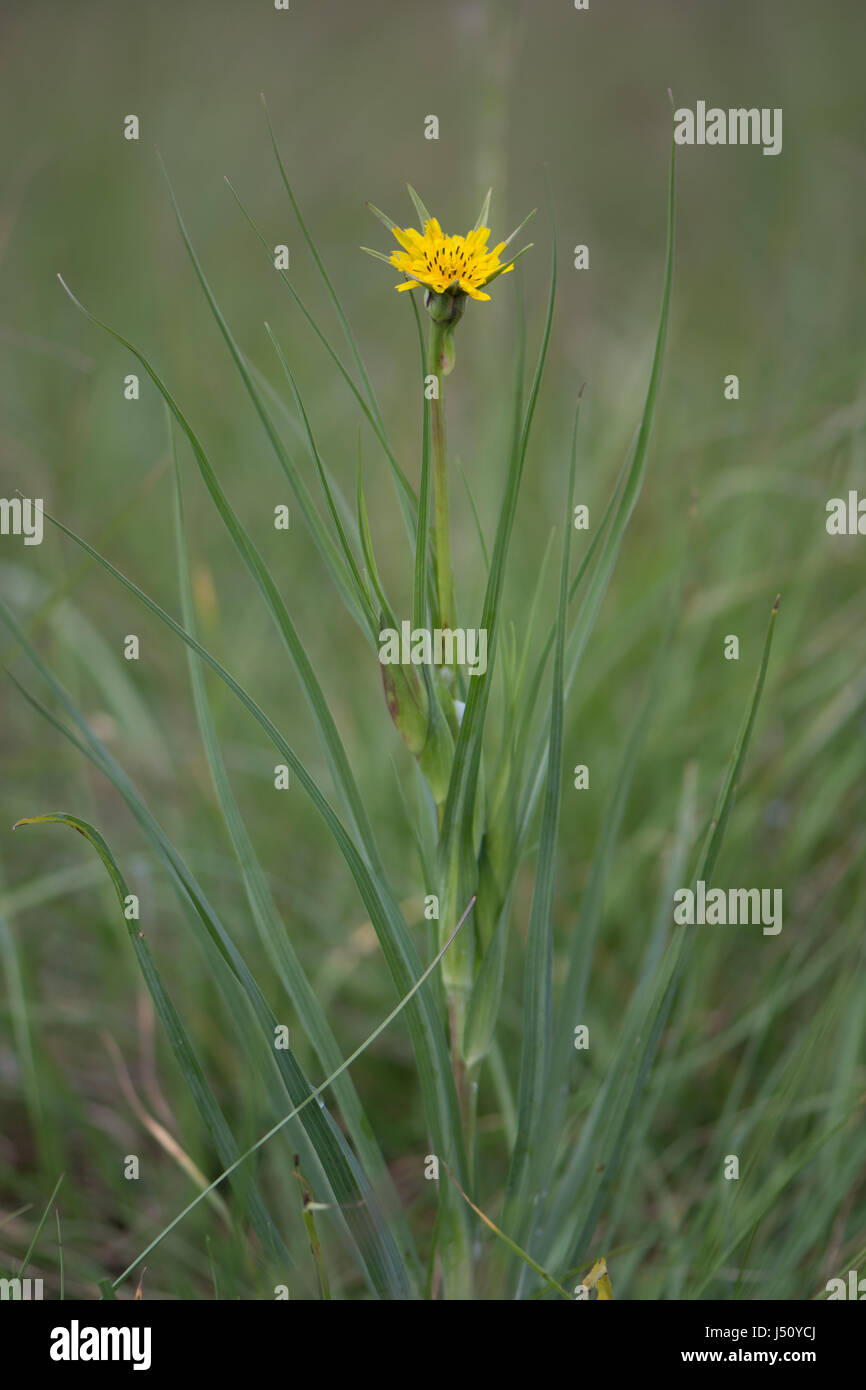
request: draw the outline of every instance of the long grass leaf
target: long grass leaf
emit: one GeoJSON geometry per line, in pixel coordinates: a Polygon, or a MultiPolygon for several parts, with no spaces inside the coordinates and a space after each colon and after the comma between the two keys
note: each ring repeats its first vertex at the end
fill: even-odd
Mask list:
{"type": "MultiPolygon", "coordinates": [[[[413,627],[417,630],[426,627],[428,594],[436,592],[436,585],[432,582],[428,571],[429,529],[432,465],[432,404],[425,392],[423,402],[421,477],[415,536],[413,590],[413,627]]],[[[428,369],[426,348],[419,310],[414,296],[410,296],[418,333],[422,380],[426,379],[428,369]]]]}
{"type": "Polygon", "coordinates": [[[465,923],[474,903],[474,898],[467,906],[459,921],[443,946],[412,986],[409,991],[389,1014],[338,1068],[317,1087],[294,1109],[286,1115],[242,1155],[231,1168],[222,1173],[207,1189],[198,1195],[136,1258],[113,1283],[115,1287],[134,1270],[169,1233],[203,1200],[238,1167],[266,1144],[315,1099],[319,1098],[368,1048],[410,1002],[426,982],[430,974],[434,971],[465,923]]]}
{"type": "MultiPolygon", "coordinates": [[[[501,596],[507,557],[530,434],[550,341],[556,293],[556,231],[551,221],[552,250],[550,284],[543,333],[532,383],[521,422],[516,417],[508,478],[500,512],[480,625],[488,634],[488,663],[486,675],[472,678],[454,753],[448,791],[442,821],[439,856],[441,897],[449,904],[458,902],[461,891],[474,880],[474,845],[473,828],[476,792],[481,764],[482,740],[497,646],[501,596]]],[[[458,971],[467,967],[459,960],[455,963],[458,971]]],[[[463,951],[468,952],[472,943],[467,943],[463,951]]]]}
{"type": "MultiPolygon", "coordinates": [[[[218,660],[126,576],[65,525],[45,511],[44,515],[82,548],[210,666],[255,719],[286,762],[323,819],[345,859],[372,922],[397,989],[409,988],[420,967],[417,951],[386,876],[372,872],[365,859],[300,759],[255,701],[218,660]]],[[[419,1071],[419,1081],[430,1128],[438,1153],[452,1154],[459,1171],[465,1164],[457,1101],[446,1040],[432,994],[424,989],[417,1000],[413,999],[407,1015],[419,1071]]],[[[45,671],[29,644],[23,643],[30,656],[45,671]]]]}
{"type": "Polygon", "coordinates": [[[407,189],[415,209],[420,221],[420,227],[423,232],[426,225],[431,219],[429,212],[412,185],[407,184],[407,189]]]}
{"type": "Polygon", "coordinates": [[[31,1259],[41,1233],[43,1229],[55,1198],[66,1175],[61,1173],[49,1198],[41,1218],[35,1230],[29,1246],[25,1254],[17,1275],[19,1279],[23,1277],[31,1259]]]}
{"type": "MultiPolygon", "coordinates": [[[[652,977],[639,990],[630,1009],[618,1053],[584,1127],[585,1135],[571,1153],[547,1222],[547,1255],[568,1245],[576,1261],[587,1248],[600,1213],[604,1197],[617,1172],[694,936],[684,929],[678,932],[652,977]]],[[[709,875],[717,857],[734,802],[738,781],[745,761],[765,684],[778,606],[778,599],[772,610],[755,685],[729,761],[727,773],[717,799],[712,826],[692,880],[692,886],[709,875]]]]}
{"type": "MultiPolygon", "coordinates": [[[[642,490],[660,386],[673,283],[676,193],[676,146],[672,139],[670,157],[667,220],[667,246],[659,320],[646,398],[634,445],[624,467],[626,474],[622,487],[618,484],[613,496],[618,498],[602,550],[569,639],[566,693],[570,691],[613,573],[622,540],[642,490]]],[[[537,791],[546,737],[542,731],[531,768],[520,819],[525,824],[537,791]]],[[[599,528],[586,556],[587,565],[602,535],[603,528],[599,528]]],[[[576,584],[582,577],[582,572],[575,579],[576,584]]]]}
{"type": "MultiPolygon", "coordinates": [[[[308,656],[291,619],[285,604],[260,554],[228,501],[205,452],[190,424],[156,373],[140,352],[127,343],[152,377],[168,407],[189,441],[200,472],[220,516],[265,602],[294,665],[318,729],[333,777],[351,826],[358,835],[373,866],[380,867],[372,830],[364,808],[340,738],[308,656]]],[[[121,342],[127,341],[92,316],[74,297],[69,295],[87,316],[121,342]]]]}
{"type": "Polygon", "coordinates": [[[523,1249],[500,1229],[467,1195],[445,1164],[449,1177],[465,1201],[480,1219],[505,1245],[543,1280],[564,1298],[572,1302],[572,1297],[564,1287],[557,1281],[523,1249]]]}
{"type": "Polygon", "coordinates": [[[518,1134],[511,1161],[506,1194],[506,1224],[521,1231],[526,1224],[525,1195],[526,1182],[533,1176],[534,1156],[540,1136],[540,1123],[546,1100],[553,1032],[552,978],[553,974],[553,902],[556,876],[557,844],[562,792],[562,760],[564,692],[564,662],[571,534],[570,520],[574,490],[580,404],[578,400],[573,431],[566,515],[562,550],[551,700],[549,757],[539,852],[527,938],[524,984],[524,1013],[518,1105],[518,1134]]]}
{"type": "MultiPolygon", "coordinates": [[[[239,1152],[230,1128],[210,1088],[200,1062],[178,1013],[163,983],[148,944],[138,923],[126,918],[125,910],[130,890],[103,836],[89,823],[66,813],[48,813],[21,818],[14,827],[58,822],[75,830],[89,842],[104,865],[119,901],[121,917],[148,990],[181,1073],[189,1089],[201,1118],[210,1134],[221,1163],[232,1163],[239,1152]]],[[[284,1266],[291,1266],[292,1262],[251,1176],[247,1173],[235,1187],[241,1206],[245,1209],[266,1250],[284,1266]]]]}
{"type": "MultiPolygon", "coordinates": [[[[352,393],[358,405],[379,441],[388,462],[395,485],[407,532],[411,537],[417,505],[413,490],[397,460],[390,445],[377,406],[368,405],[349,372],[301,299],[285,270],[277,269],[280,279],[320,341],[352,393]]],[[[242,213],[273,264],[271,249],[231,183],[225,180],[242,213]]]]}
{"type": "MultiPolygon", "coordinates": [[[[200,660],[189,648],[187,653],[197,719],[217,796],[241,871],[252,915],[274,968],[323,1067],[329,1071],[340,1065],[340,1048],[292,944],[234,796],[216,734],[200,660]]],[[[410,1253],[414,1246],[381,1152],[350,1077],[344,1075],[335,1084],[335,1095],[361,1163],[375,1185],[387,1193],[389,1209],[397,1215],[401,1247],[410,1253]]],[[[186,548],[180,475],[175,458],[176,498],[176,538],[183,620],[188,631],[195,637],[194,609],[186,548]]]]}
{"type": "Polygon", "coordinates": [[[358,603],[365,610],[374,636],[375,623],[373,614],[367,602],[367,596],[355,557],[345,532],[330,483],[313,434],[309,418],[296,382],[278,340],[266,322],[265,327],[293,393],[296,404],[301,417],[308,445],[315,464],[322,492],[337,535],[346,565],[354,581],[358,603]]]}
{"type": "Polygon", "coordinates": [[[275,134],[266,102],[262,93],[262,101],[274,154],[283,184],[305,241],[328,292],[365,389],[372,414],[382,433],[384,443],[384,425],[373,388],[367,372],[355,337],[336,291],[312,236],[309,231],[288,177],[275,134]]]}
{"type": "MultiPolygon", "coordinates": [[[[308,1093],[309,1086],[290,1048],[274,1049],[273,1041],[278,1022],[237,948],[178,852],[147,810],[122,770],[94,737],[65,692],[33,651],[5,606],[0,603],[0,615],[18,637],[27,655],[56,694],[83,734],[83,739],[66,729],[43,705],[25,692],[31,703],[110,778],[170,868],[172,878],[189,900],[208,937],[239,984],[287,1094],[296,1101],[308,1093]]],[[[404,1264],[382,1220],[372,1189],[344,1138],[326,1110],[317,1108],[302,1122],[337,1201],[346,1207],[346,1223],[351,1231],[372,1284],[383,1297],[405,1297],[409,1291],[404,1264]]]]}

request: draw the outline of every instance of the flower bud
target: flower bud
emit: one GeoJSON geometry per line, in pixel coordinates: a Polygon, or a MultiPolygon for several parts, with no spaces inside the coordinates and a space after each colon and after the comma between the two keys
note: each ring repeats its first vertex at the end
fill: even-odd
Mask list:
{"type": "Polygon", "coordinates": [[[381,666],[383,684],[387,705],[393,721],[410,752],[416,757],[420,755],[428,740],[429,702],[424,683],[414,665],[383,664],[381,666]]]}
{"type": "Polygon", "coordinates": [[[462,317],[466,308],[467,294],[454,285],[440,293],[428,288],[425,297],[425,306],[434,322],[452,328],[462,317]]]}
{"type": "Polygon", "coordinates": [[[427,739],[422,750],[417,756],[418,763],[432,794],[437,807],[442,807],[446,801],[454,750],[454,738],[438,697],[431,704],[427,739]]]}

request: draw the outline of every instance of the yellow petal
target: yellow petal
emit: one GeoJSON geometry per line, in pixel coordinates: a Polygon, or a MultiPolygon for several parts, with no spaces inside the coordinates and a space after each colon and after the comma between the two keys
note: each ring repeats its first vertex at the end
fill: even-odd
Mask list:
{"type": "Polygon", "coordinates": [[[395,287],[398,292],[409,290],[418,286],[418,282],[414,280],[410,280],[399,283],[395,287]]]}
{"type": "Polygon", "coordinates": [[[424,244],[423,239],[417,229],[413,228],[401,229],[396,227],[392,229],[393,234],[407,252],[418,254],[419,247],[423,248],[424,244]]]}

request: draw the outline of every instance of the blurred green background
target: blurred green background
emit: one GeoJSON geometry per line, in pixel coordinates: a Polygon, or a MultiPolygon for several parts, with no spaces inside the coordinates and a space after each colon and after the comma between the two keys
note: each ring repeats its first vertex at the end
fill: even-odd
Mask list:
{"type": "MultiPolygon", "coordinates": [[[[505,474],[517,293],[525,304],[531,354],[541,334],[551,251],[550,183],[559,253],[556,321],[513,541],[506,600],[520,632],[550,528],[562,526],[574,395],[585,381],[576,495],[598,520],[641,413],[662,286],[671,87],[676,105],[783,107],[785,144],[776,159],[749,147],[680,150],[673,316],[648,479],[567,712],[566,765],[590,764],[590,791],[564,795],[557,915],[563,941],[574,925],[607,797],[679,584],[683,605],[610,875],[589,1000],[592,1077],[602,1076],[647,943],[686,765],[696,760],[699,815],[708,815],[749,694],[774,594],[783,598],[767,691],[717,882],[784,888],[785,929],[772,939],[753,929],[704,929],[672,1032],[676,1057],[598,1237],[631,1247],[612,1268],[618,1296],[690,1296],[689,1256],[672,1248],[718,1178],[717,1153],[736,1151],[736,1126],[819,1017],[827,1024],[799,1071],[778,1081],[785,1102],[762,1160],[769,1174],[793,1145],[839,1119],[863,1088],[864,539],[826,536],[825,501],[864,484],[864,7],[791,0],[571,4],[448,0],[435,4],[241,2],[4,4],[0,13],[0,409],[0,495],[32,495],[177,614],[171,480],[162,407],[146,379],[138,403],[123,400],[134,359],[77,315],[55,277],[150,356],[202,438],[229,496],[273,568],[322,680],[394,878],[409,903],[424,893],[396,788],[408,769],[362,640],[328,584],[294,505],[289,535],[272,529],[273,506],[293,500],[201,295],[180,240],[154,148],[159,147],[205,270],[242,349],[286,399],[264,321],[276,331],[297,378],[323,457],[351,496],[361,415],[255,240],[222,178],[228,175],[270,243],[290,245],[292,282],[338,344],[341,336],[275,169],[259,94],[264,91],[295,193],[359,338],[400,462],[416,484],[420,435],[415,326],[394,274],[358,248],[392,249],[367,200],[409,224],[408,179],[447,229],[466,231],[491,183],[493,242],[536,207],[530,254],[461,325],[447,402],[459,609],[473,623],[484,572],[459,468],[465,469],[490,540],[505,474]],[[140,116],[140,141],[122,138],[126,114],[140,116]],[[723,660],[725,635],[739,635],[740,661],[723,660]],[[590,269],[573,269],[574,245],[589,246],[590,269]],[[739,375],[740,400],[723,399],[726,374],[739,375]],[[424,139],[426,115],[439,116],[439,140],[424,139]]],[[[140,979],[97,863],[59,827],[8,833],[17,817],[61,808],[94,821],[145,898],[147,935],[229,1115],[250,1142],[275,1119],[266,1094],[246,1073],[183,917],[118,796],[3,682],[0,854],[4,994],[0,1016],[0,1263],[15,1265],[61,1169],[68,1291],[91,1296],[97,1275],[117,1272],[189,1198],[192,1188],[131,1108],[103,1034],[115,1040],[138,1093],[210,1174],[216,1170],[186,1093],[140,999],[140,979]],[[135,1192],[122,1176],[123,1154],[146,1156],[135,1192]]],[[[267,978],[198,742],[183,647],[48,524],[41,548],[0,537],[2,593],[213,895],[257,975],[267,978]],[[121,659],[126,634],[140,636],[141,662],[121,659]]],[[[391,984],[343,863],[299,791],[273,791],[273,751],[215,683],[215,712],[234,786],[293,937],[348,1054],[394,1004],[391,984]]],[[[327,769],[291,668],[185,452],[187,527],[204,641],[248,687],[327,786],[327,769]]],[[[753,1252],[759,1298],[763,1248],[780,1297],[810,1297],[855,1254],[864,1210],[862,1142],[845,1130],[781,1196],[753,1252]]],[[[356,1083],[421,1227],[431,1214],[420,1171],[426,1140],[406,1029],[397,1024],[355,1066],[356,1083]]],[[[362,439],[374,545],[393,598],[408,614],[412,567],[384,459],[366,427],[362,439]]],[[[149,1260],[148,1296],[210,1296],[201,1212],[149,1260]]],[[[532,879],[529,863],[518,896],[500,1041],[512,1067],[519,1052],[521,957],[532,879]]],[[[485,1096],[489,1150],[482,1186],[493,1204],[503,1176],[494,1101],[485,1096]]],[[[275,1155],[261,1161],[291,1221],[298,1203],[275,1155]]],[[[289,400],[282,433],[314,483],[289,400]]],[[[3,659],[28,686],[36,680],[4,632],[3,659]]],[[[57,1264],[48,1245],[39,1267],[54,1290],[57,1264]]]]}

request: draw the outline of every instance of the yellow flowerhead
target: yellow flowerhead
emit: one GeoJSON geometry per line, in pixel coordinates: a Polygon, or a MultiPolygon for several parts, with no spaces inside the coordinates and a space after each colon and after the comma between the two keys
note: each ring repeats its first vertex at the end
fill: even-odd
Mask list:
{"type": "Polygon", "coordinates": [[[490,229],[486,224],[492,194],[488,192],[475,226],[465,235],[445,235],[437,219],[431,216],[411,185],[407,187],[419,217],[422,232],[415,227],[401,228],[375,206],[368,204],[371,210],[393,234],[401,247],[388,256],[366,247],[361,249],[402,271],[405,277],[396,287],[399,292],[423,286],[426,290],[425,304],[434,320],[452,329],[462,315],[467,298],[484,301],[491,297],[483,291],[491,281],[512,269],[515,262],[530,246],[504,261],[500,257],[529,217],[505,240],[489,248],[490,229]]]}
{"type": "Polygon", "coordinates": [[[423,235],[413,227],[404,229],[394,226],[391,231],[403,249],[392,253],[390,263],[403,272],[407,278],[395,287],[400,292],[422,285],[440,294],[449,289],[461,291],[476,300],[490,300],[490,295],[483,292],[483,288],[495,275],[507,273],[513,269],[513,263],[502,264],[499,258],[507,243],[501,241],[491,251],[487,245],[491,229],[480,225],[465,235],[445,236],[437,219],[431,218],[424,223],[423,235]]]}

